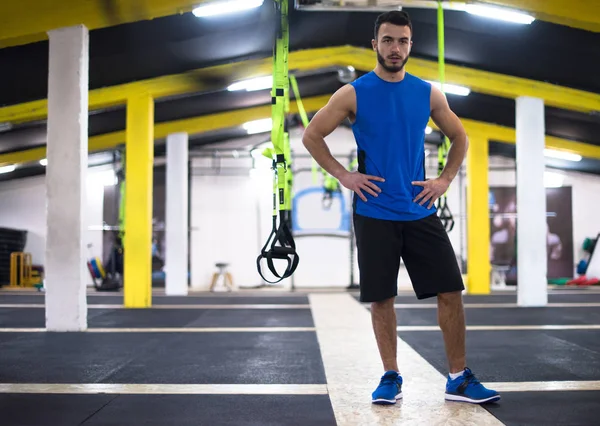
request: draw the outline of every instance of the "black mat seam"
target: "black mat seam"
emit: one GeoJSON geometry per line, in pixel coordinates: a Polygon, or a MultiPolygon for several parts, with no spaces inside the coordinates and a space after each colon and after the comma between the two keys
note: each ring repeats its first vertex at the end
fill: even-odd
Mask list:
{"type": "Polygon", "coordinates": [[[106,407],[113,401],[121,395],[117,394],[107,402],[91,414],[81,422],[80,421],[79,426],[83,425],[85,423],[102,410],[106,407]]]}

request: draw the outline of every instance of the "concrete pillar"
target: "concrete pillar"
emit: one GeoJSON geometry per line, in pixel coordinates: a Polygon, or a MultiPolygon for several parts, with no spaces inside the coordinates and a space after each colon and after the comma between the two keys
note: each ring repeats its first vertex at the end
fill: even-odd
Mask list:
{"type": "Polygon", "coordinates": [[[547,234],[546,197],[544,179],[545,160],[544,156],[545,140],[545,126],[544,103],[542,99],[527,97],[519,97],[516,101],[516,158],[517,174],[517,232],[518,306],[546,306],[548,297],[547,292],[547,234]]]}
{"type": "Polygon", "coordinates": [[[87,200],[86,187],[88,144],[88,95],[89,37],[87,27],[76,26],[49,31],[49,62],[46,190],[47,207],[46,216],[47,229],[45,263],[46,307],[46,326],[49,331],[78,331],[87,329],[86,277],[89,273],[86,266],[85,219],[87,200]]]}
{"type": "Polygon", "coordinates": [[[188,295],[188,166],[188,135],[184,133],[178,133],[167,136],[166,194],[166,295],[188,295]]]}
{"type": "Polygon", "coordinates": [[[467,278],[467,293],[472,294],[489,294],[491,289],[491,266],[489,253],[490,237],[489,198],[489,181],[488,177],[489,163],[489,144],[487,138],[469,135],[470,142],[467,157],[467,278]]]}

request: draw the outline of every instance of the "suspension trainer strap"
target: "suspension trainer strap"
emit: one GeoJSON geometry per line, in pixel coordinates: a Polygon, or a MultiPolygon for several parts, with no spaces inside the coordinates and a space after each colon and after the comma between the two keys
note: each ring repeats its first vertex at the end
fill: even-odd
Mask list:
{"type": "MultiPolygon", "coordinates": [[[[326,170],[321,169],[323,177],[323,185],[324,193],[322,202],[325,209],[330,209],[335,191],[336,192],[341,192],[339,181],[331,175],[326,170]]],[[[303,127],[306,129],[309,124],[309,120],[305,110],[299,90],[296,78],[294,75],[290,75],[290,82],[297,104],[303,127]]],[[[313,181],[316,185],[317,181],[318,166],[313,157],[312,162],[312,171],[313,181]]]]}
{"type": "Polygon", "coordinates": [[[272,126],[271,137],[274,151],[273,166],[274,171],[273,190],[273,214],[272,231],[260,254],[257,259],[257,268],[260,275],[265,281],[273,284],[291,276],[297,267],[299,261],[294,240],[291,231],[291,189],[292,185],[291,156],[288,131],[286,121],[286,113],[289,109],[288,48],[289,50],[288,0],[275,0],[274,5],[276,13],[277,25],[273,57],[272,117],[272,126]],[[261,272],[261,259],[266,259],[270,272],[279,279],[275,281],[268,281],[261,272]],[[284,273],[278,274],[274,264],[273,259],[287,260],[287,266],[284,273]],[[279,225],[276,223],[279,215],[279,225]]]}
{"type": "MultiPolygon", "coordinates": [[[[303,128],[306,129],[309,124],[309,120],[300,95],[296,78],[293,74],[289,74],[290,82],[296,101],[303,128]]],[[[312,173],[313,183],[317,184],[318,165],[314,158],[312,160],[312,173]]]]}
{"type": "MultiPolygon", "coordinates": [[[[438,0],[437,16],[438,18],[438,53],[439,79],[442,90],[444,93],[445,77],[445,46],[444,23],[444,12],[442,2],[438,0]]],[[[443,225],[448,233],[452,230],[455,222],[452,214],[447,204],[447,191],[438,199],[436,208],[443,225]]],[[[438,150],[438,176],[440,176],[447,163],[447,156],[450,149],[450,141],[445,134],[438,150]]]]}

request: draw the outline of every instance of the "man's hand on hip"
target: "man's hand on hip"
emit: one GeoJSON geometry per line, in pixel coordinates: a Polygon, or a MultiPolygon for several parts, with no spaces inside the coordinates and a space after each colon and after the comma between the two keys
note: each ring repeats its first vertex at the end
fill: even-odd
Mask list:
{"type": "Polygon", "coordinates": [[[414,201],[422,205],[428,201],[430,202],[427,208],[431,208],[435,203],[439,197],[443,195],[447,190],[450,184],[450,182],[445,179],[438,178],[433,179],[425,181],[416,181],[411,184],[418,186],[422,186],[423,190],[418,194],[414,201]]]}
{"type": "Polygon", "coordinates": [[[381,191],[381,189],[371,181],[385,182],[384,178],[362,174],[358,172],[347,172],[339,179],[341,184],[345,187],[357,193],[360,198],[365,202],[368,200],[362,192],[363,190],[376,197],[381,191]]]}

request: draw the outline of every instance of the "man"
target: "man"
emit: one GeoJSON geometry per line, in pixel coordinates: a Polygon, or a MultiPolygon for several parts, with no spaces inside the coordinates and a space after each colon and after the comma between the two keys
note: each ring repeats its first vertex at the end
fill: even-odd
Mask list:
{"type": "Polygon", "coordinates": [[[397,294],[397,279],[401,256],[404,261],[418,299],[438,297],[438,320],[442,331],[450,369],[446,387],[445,399],[478,403],[499,400],[499,394],[482,386],[466,365],[465,346],[465,322],[462,301],[463,282],[449,238],[436,213],[434,203],[447,189],[459,170],[468,148],[467,136],[461,122],[451,110],[443,93],[430,84],[407,73],[404,68],[411,50],[412,26],[409,16],[404,12],[394,11],[379,15],[375,25],[375,39],[371,42],[379,60],[374,70],[338,90],[323,109],[315,115],[303,136],[303,143],[315,160],[344,186],[354,192],[354,220],[360,276],[360,301],[371,302],[372,323],[385,373],[372,396],[372,403],[393,404],[402,397],[402,381],[396,358],[397,337],[394,301],[397,294]],[[430,116],[452,143],[446,166],[439,177],[425,181],[424,158],[425,131],[430,116]],[[349,172],[331,154],[324,139],[347,118],[351,120],[358,148],[359,172],[349,172]]]}

